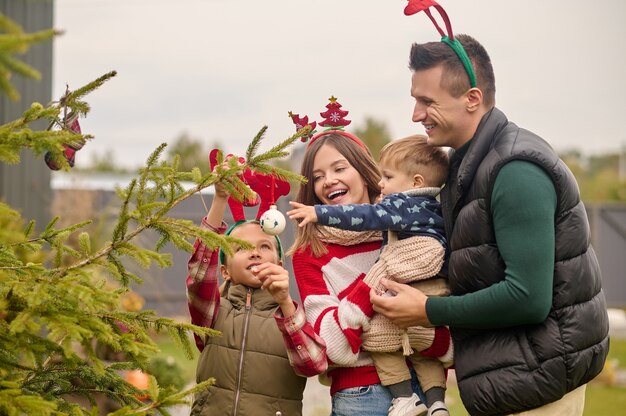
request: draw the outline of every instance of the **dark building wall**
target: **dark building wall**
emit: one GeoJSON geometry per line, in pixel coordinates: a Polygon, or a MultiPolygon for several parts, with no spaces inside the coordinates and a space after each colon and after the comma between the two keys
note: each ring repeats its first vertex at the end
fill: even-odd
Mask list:
{"type": "MultiPolygon", "coordinates": [[[[41,230],[49,220],[52,195],[50,187],[50,173],[41,156],[36,158],[30,150],[22,150],[21,163],[17,165],[0,164],[0,200],[20,211],[25,219],[33,219],[37,221],[37,228],[41,230]]],[[[18,118],[34,101],[45,105],[51,101],[52,81],[52,58],[53,46],[51,40],[33,46],[27,54],[21,56],[25,62],[38,70],[43,77],[39,81],[15,75],[10,80],[21,95],[21,100],[16,102],[11,101],[4,95],[0,93],[0,125],[18,118]]],[[[0,0],[0,12],[20,25],[27,32],[53,28],[53,0],[0,0]]],[[[31,126],[32,129],[46,129],[45,123],[36,123],[31,126]]]]}
{"type": "Polygon", "coordinates": [[[586,204],[592,233],[592,241],[601,269],[603,277],[603,288],[609,307],[626,308],[626,204],[586,204]]]}

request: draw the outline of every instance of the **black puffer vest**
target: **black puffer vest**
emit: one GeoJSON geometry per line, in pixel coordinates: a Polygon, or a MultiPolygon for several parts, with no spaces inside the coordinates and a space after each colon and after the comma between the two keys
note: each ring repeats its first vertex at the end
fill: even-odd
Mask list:
{"type": "Polygon", "coordinates": [[[215,377],[215,384],[204,391],[197,394],[193,403],[191,415],[274,416],[279,412],[283,415],[301,415],[303,394],[307,378],[296,375],[289,362],[282,335],[273,317],[278,305],[267,291],[259,289],[251,289],[238,285],[230,288],[227,299],[222,297],[216,323],[213,327],[222,332],[222,336],[208,337],[198,362],[197,373],[197,383],[215,377]]]}
{"type": "Polygon", "coordinates": [[[558,400],[564,395],[594,378],[602,369],[609,348],[607,308],[601,286],[601,275],[595,254],[590,244],[590,231],[585,209],[581,201],[576,181],[572,174],[547,143],[537,136],[510,123],[502,112],[495,108],[485,115],[457,171],[453,169],[441,197],[445,223],[451,251],[449,266],[449,283],[453,295],[464,295],[498,283],[505,278],[505,267],[496,244],[491,213],[490,200],[496,176],[504,164],[513,160],[526,160],[541,166],[552,179],[557,193],[557,207],[555,219],[556,247],[552,307],[546,320],[540,324],[493,330],[473,330],[451,328],[455,346],[455,368],[463,403],[471,415],[502,415],[528,410],[558,400]]]}

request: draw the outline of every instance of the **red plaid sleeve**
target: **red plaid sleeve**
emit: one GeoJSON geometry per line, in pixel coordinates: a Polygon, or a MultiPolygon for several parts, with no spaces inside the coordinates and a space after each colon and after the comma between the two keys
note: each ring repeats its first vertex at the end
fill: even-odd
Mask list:
{"type": "Polygon", "coordinates": [[[328,363],[326,356],[326,346],[324,340],[314,331],[312,326],[307,320],[303,309],[298,303],[294,302],[296,309],[295,313],[289,317],[283,317],[280,307],[274,315],[277,325],[283,336],[290,363],[297,375],[308,377],[314,376],[327,371],[328,363]]]}
{"type": "MultiPolygon", "coordinates": [[[[218,259],[218,250],[213,250],[204,245],[200,239],[197,239],[194,245],[194,251],[188,262],[188,275],[186,280],[188,305],[192,323],[196,325],[212,328],[219,308],[220,300],[217,272],[219,264],[218,259]]],[[[210,229],[222,235],[228,226],[224,223],[217,229],[208,224],[206,218],[203,218],[201,227],[210,229]]],[[[204,340],[194,334],[196,345],[201,352],[204,347],[204,340]]]]}

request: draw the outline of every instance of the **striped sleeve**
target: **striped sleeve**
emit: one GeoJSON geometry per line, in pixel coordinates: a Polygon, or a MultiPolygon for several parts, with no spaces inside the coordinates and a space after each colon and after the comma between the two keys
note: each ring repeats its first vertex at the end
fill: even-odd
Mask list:
{"type": "Polygon", "coordinates": [[[332,364],[343,366],[358,366],[371,364],[371,359],[361,351],[361,335],[364,329],[369,329],[369,321],[374,314],[369,297],[370,288],[363,281],[366,272],[376,260],[380,243],[365,243],[368,249],[358,253],[348,260],[344,259],[340,260],[332,256],[327,264],[301,252],[294,254],[293,262],[294,272],[308,321],[312,324],[315,332],[319,334],[327,345],[327,356],[332,364]],[[326,281],[326,273],[337,277],[337,281],[330,282],[326,281]]]}

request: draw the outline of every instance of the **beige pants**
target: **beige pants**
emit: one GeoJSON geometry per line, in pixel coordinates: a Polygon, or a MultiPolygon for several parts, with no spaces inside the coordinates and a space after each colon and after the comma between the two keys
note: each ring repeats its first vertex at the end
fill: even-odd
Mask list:
{"type": "Polygon", "coordinates": [[[408,366],[407,368],[406,358],[409,358],[412,364],[423,391],[426,391],[434,387],[439,387],[446,388],[446,382],[445,371],[442,362],[435,358],[425,357],[416,352],[407,357],[403,355],[401,351],[396,352],[370,352],[382,385],[389,385],[412,379],[411,378],[408,366]]]}
{"type": "Polygon", "coordinates": [[[582,385],[576,389],[566,394],[559,400],[532,410],[526,411],[512,415],[510,416],[582,416],[584,408],[586,385],[582,385]]]}

